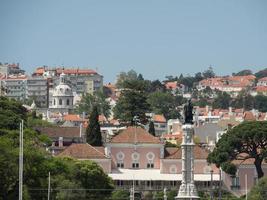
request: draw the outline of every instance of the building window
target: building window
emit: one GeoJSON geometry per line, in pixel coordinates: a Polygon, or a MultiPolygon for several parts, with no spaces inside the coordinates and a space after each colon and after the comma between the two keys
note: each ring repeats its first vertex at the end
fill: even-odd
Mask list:
{"type": "Polygon", "coordinates": [[[232,183],[231,188],[239,188],[240,186],[239,177],[238,176],[234,176],[233,178],[232,176],[232,183]]]}
{"type": "Polygon", "coordinates": [[[139,168],[139,163],[135,162],[136,163],[132,163],[132,168],[139,168]]]}
{"type": "Polygon", "coordinates": [[[117,180],[117,186],[123,186],[123,181],[121,180],[117,180]]]}
{"type": "Polygon", "coordinates": [[[118,162],[117,164],[117,168],[124,168],[124,163],[122,162],[118,162]]]}
{"type": "Polygon", "coordinates": [[[59,105],[62,105],[62,99],[59,99],[59,105]]]}
{"type": "Polygon", "coordinates": [[[154,163],[147,163],[147,168],[154,168],[154,163]]]}
{"type": "Polygon", "coordinates": [[[71,104],[70,103],[69,99],[67,99],[67,105],[71,104]]]}
{"type": "Polygon", "coordinates": [[[54,98],[54,105],[56,105],[56,100],[54,98]]]}

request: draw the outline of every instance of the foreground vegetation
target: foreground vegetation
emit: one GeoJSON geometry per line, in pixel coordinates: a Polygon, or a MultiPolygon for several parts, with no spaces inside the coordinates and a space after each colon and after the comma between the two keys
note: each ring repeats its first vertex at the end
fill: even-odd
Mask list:
{"type": "Polygon", "coordinates": [[[23,119],[25,123],[24,136],[24,164],[23,189],[24,199],[28,200],[47,199],[48,177],[49,171],[51,175],[51,199],[104,199],[110,197],[111,193],[114,188],[112,181],[97,164],[91,161],[79,161],[68,158],[61,158],[53,157],[45,150],[51,143],[49,138],[34,131],[31,127],[37,124],[42,124],[39,118],[28,113],[20,103],[0,96],[0,124],[1,122],[0,137],[0,200],[18,199],[18,171],[19,165],[19,122],[23,119]]]}

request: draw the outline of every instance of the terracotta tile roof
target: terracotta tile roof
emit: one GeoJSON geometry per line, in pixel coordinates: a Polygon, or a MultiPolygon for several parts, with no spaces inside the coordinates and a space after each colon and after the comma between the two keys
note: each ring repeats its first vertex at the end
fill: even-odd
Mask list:
{"type": "MultiPolygon", "coordinates": [[[[182,150],[181,148],[171,147],[167,148],[169,147],[165,148],[165,159],[181,159],[182,154],[182,150]]],[[[194,158],[197,159],[207,159],[208,155],[208,151],[207,150],[196,145],[194,148],[194,158]]]]}
{"type": "Polygon", "coordinates": [[[93,74],[97,74],[97,72],[93,70],[89,69],[65,69],[59,68],[55,70],[57,71],[56,72],[57,74],[61,74],[63,72],[66,74],[86,74],[88,75],[93,74]]]}
{"type": "Polygon", "coordinates": [[[171,82],[166,82],[165,85],[166,89],[176,89],[178,87],[177,82],[178,81],[175,81],[171,82]]]}
{"type": "Polygon", "coordinates": [[[267,81],[267,77],[264,77],[258,80],[259,81],[267,81]]]}
{"type": "Polygon", "coordinates": [[[252,121],[256,120],[256,119],[252,112],[248,111],[247,110],[244,114],[244,117],[243,117],[245,121],[252,121]]]}
{"type": "Polygon", "coordinates": [[[157,114],[153,116],[154,123],[155,122],[166,123],[166,118],[162,115],[157,114]]]}
{"type": "Polygon", "coordinates": [[[256,86],[256,88],[255,88],[257,92],[267,92],[267,86],[256,86]]]}
{"type": "MultiPolygon", "coordinates": [[[[36,131],[46,135],[51,138],[56,138],[60,137],[67,138],[71,138],[80,137],[80,128],[78,127],[58,127],[54,126],[56,127],[36,127],[34,128],[36,131]]],[[[84,129],[83,130],[84,132],[84,129]]]]}
{"type": "Polygon", "coordinates": [[[260,121],[264,121],[266,116],[266,113],[259,113],[258,121],[259,120],[260,121]]]}
{"type": "Polygon", "coordinates": [[[67,114],[69,115],[66,115],[62,118],[66,121],[76,121],[80,122],[87,121],[86,119],[82,119],[79,115],[71,114],[67,114]]]}
{"type": "Polygon", "coordinates": [[[96,148],[86,143],[82,143],[78,144],[73,143],[62,152],[59,154],[57,155],[60,157],[71,157],[77,159],[106,159],[107,157],[100,151],[96,148]]]}
{"type": "Polygon", "coordinates": [[[145,143],[160,144],[161,142],[159,138],[153,136],[147,132],[143,128],[139,127],[135,128],[136,127],[129,127],[125,130],[124,130],[120,133],[114,137],[112,138],[111,143],[145,143]]]}

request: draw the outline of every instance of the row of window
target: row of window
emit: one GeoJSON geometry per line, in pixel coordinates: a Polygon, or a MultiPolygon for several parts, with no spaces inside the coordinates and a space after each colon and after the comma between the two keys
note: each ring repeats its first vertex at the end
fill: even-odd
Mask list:
{"type": "MultiPolygon", "coordinates": [[[[62,105],[63,104],[62,101],[63,103],[62,99],[59,99],[59,105],[62,105]]],[[[70,105],[70,100],[68,99],[67,98],[66,105],[70,105]]],[[[56,105],[56,100],[54,98],[54,105],[56,105]]]]}
{"type": "MultiPolygon", "coordinates": [[[[139,167],[139,163],[137,162],[133,162],[132,165],[133,170],[134,169],[138,169],[139,167]]],[[[117,165],[118,168],[124,168],[124,163],[120,162],[118,162],[117,165]]],[[[147,163],[147,168],[154,168],[154,163],[147,163]]]]}

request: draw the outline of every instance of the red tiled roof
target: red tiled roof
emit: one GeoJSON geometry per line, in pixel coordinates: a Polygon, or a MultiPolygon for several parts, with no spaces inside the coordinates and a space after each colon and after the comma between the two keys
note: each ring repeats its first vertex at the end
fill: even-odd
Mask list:
{"type": "Polygon", "coordinates": [[[174,82],[166,82],[165,85],[166,89],[175,89],[179,86],[177,86],[177,81],[172,81],[174,82]]]}
{"type": "Polygon", "coordinates": [[[55,138],[61,137],[66,138],[71,138],[80,137],[80,128],[78,127],[58,127],[54,126],[56,127],[36,127],[35,130],[39,132],[48,136],[48,137],[55,138]]]}
{"type": "Polygon", "coordinates": [[[73,114],[69,114],[67,115],[66,115],[62,118],[66,121],[80,121],[78,122],[88,121],[84,119],[83,119],[78,115],[73,114]]]}
{"type": "Polygon", "coordinates": [[[267,86],[256,86],[256,91],[259,92],[267,92],[267,86]]]}
{"type": "Polygon", "coordinates": [[[106,159],[107,157],[100,151],[96,148],[86,143],[77,144],[73,143],[62,152],[59,154],[57,155],[60,157],[71,157],[77,159],[106,159]]]}
{"type": "Polygon", "coordinates": [[[62,68],[58,68],[57,70],[56,68],[56,72],[57,74],[61,74],[63,72],[66,74],[89,74],[87,75],[92,74],[97,74],[97,72],[93,70],[89,69],[65,69],[63,70],[62,68]]]}
{"type": "Polygon", "coordinates": [[[259,81],[267,81],[267,77],[264,77],[258,80],[259,81]]]}
{"type": "Polygon", "coordinates": [[[155,122],[166,123],[166,120],[164,116],[162,115],[157,114],[153,116],[154,123],[155,122]]]}
{"type": "MultiPolygon", "coordinates": [[[[181,148],[171,147],[167,148],[165,148],[165,159],[181,159],[182,153],[182,152],[181,148]]],[[[194,158],[197,159],[207,159],[208,155],[209,154],[207,150],[196,145],[194,148],[194,158]]]]}
{"type": "Polygon", "coordinates": [[[247,110],[244,114],[244,120],[247,121],[252,121],[256,120],[256,119],[252,112],[248,111],[247,110]]]}
{"type": "Polygon", "coordinates": [[[146,143],[159,144],[161,143],[159,138],[153,136],[140,127],[129,127],[125,130],[124,130],[120,133],[114,137],[112,138],[111,143],[146,143]]]}

